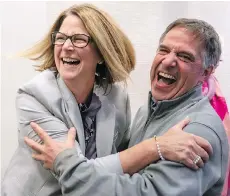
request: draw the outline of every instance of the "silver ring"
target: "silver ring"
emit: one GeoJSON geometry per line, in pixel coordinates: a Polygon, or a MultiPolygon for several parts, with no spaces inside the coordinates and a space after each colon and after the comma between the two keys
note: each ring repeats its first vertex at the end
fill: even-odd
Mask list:
{"type": "Polygon", "coordinates": [[[193,161],[194,164],[196,165],[199,161],[201,158],[199,155],[196,155],[195,159],[193,161]]]}

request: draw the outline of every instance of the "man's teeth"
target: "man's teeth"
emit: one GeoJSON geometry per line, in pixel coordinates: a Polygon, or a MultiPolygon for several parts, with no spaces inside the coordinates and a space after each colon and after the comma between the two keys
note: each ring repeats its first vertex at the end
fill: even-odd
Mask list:
{"type": "Polygon", "coordinates": [[[165,78],[172,79],[172,80],[176,80],[177,79],[173,76],[162,72],[159,72],[159,75],[165,78]]]}

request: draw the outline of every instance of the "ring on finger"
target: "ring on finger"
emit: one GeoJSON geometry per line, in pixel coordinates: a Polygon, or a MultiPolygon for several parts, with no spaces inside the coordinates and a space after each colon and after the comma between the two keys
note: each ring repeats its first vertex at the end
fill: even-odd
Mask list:
{"type": "Polygon", "coordinates": [[[195,160],[194,158],[193,162],[196,166],[197,164],[200,160],[202,158],[198,155],[196,155],[195,160]]]}

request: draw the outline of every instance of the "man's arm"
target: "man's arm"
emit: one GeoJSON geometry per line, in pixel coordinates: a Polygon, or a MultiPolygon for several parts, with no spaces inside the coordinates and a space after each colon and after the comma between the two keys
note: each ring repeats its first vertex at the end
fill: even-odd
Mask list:
{"type": "MultiPolygon", "coordinates": [[[[27,136],[32,139],[40,143],[42,142],[37,134],[30,126],[30,122],[35,122],[42,127],[51,138],[60,141],[65,141],[68,134],[68,130],[67,125],[63,122],[57,117],[55,115],[33,96],[25,92],[21,92],[17,97],[17,103],[18,113],[20,124],[19,128],[22,135],[20,136],[27,136]]],[[[127,173],[132,174],[138,171],[153,162],[158,160],[159,156],[157,151],[155,142],[153,138],[150,138],[135,146],[130,149],[123,151],[119,153],[100,158],[87,160],[88,164],[98,167],[109,172],[120,174],[127,173]]],[[[189,122],[188,119],[178,123],[178,125],[175,129],[180,131],[175,135],[179,136],[179,140],[185,143],[190,139],[195,139],[188,135],[184,137],[180,137],[183,127],[189,122]]],[[[76,153],[81,157],[84,158],[84,157],[77,142],[76,142],[74,137],[75,148],[77,149],[76,153]]],[[[170,139],[172,140],[162,143],[167,143],[166,150],[170,144],[175,144],[174,139],[170,139]]],[[[169,159],[172,160],[180,161],[180,158],[169,159]]],[[[179,149],[177,153],[182,154],[179,149]]],[[[128,128],[130,123],[127,123],[127,128],[128,128]]],[[[189,146],[184,146],[185,150],[189,146]]],[[[198,145],[195,143],[194,148],[198,145]]],[[[194,166],[186,165],[193,168],[194,166]]],[[[186,154],[183,155],[189,160],[186,156],[186,154]]],[[[187,162],[182,162],[185,164],[187,162]]],[[[202,158],[206,155],[202,156],[202,158]]]]}
{"type": "MultiPolygon", "coordinates": [[[[106,172],[96,167],[87,164],[86,160],[84,158],[80,158],[75,154],[73,150],[67,150],[59,154],[55,161],[54,168],[55,171],[59,177],[59,182],[62,188],[63,195],[84,195],[91,196],[89,195],[98,196],[109,195],[114,196],[118,195],[125,196],[155,196],[153,195],[161,196],[170,195],[174,196],[187,195],[185,196],[203,195],[209,188],[213,186],[219,181],[220,183],[226,170],[222,163],[224,161],[222,153],[222,148],[225,147],[228,151],[228,146],[222,146],[221,140],[218,137],[213,130],[206,126],[198,123],[192,123],[185,128],[185,131],[193,133],[207,139],[211,144],[213,148],[213,154],[202,169],[195,171],[186,167],[183,165],[178,163],[167,161],[160,161],[145,168],[142,174],[135,174],[131,176],[127,174],[122,176],[106,172]]],[[[215,191],[217,196],[221,191],[221,186],[215,191]]]]}

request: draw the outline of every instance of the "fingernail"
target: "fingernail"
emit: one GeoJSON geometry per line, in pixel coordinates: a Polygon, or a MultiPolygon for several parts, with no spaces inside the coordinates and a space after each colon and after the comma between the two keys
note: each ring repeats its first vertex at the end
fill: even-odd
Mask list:
{"type": "Polygon", "coordinates": [[[75,131],[75,128],[73,127],[71,127],[71,131],[75,131]]]}

